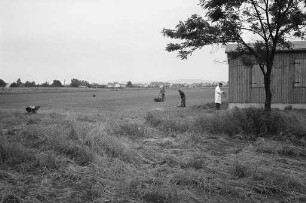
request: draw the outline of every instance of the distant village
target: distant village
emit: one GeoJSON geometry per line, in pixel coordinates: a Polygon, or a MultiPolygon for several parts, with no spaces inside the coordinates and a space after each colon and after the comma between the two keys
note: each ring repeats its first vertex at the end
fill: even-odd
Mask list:
{"type": "MultiPolygon", "coordinates": [[[[124,83],[115,82],[111,83],[107,83],[107,88],[124,88],[129,87],[148,88],[157,88],[163,86],[163,87],[176,88],[186,87],[187,88],[206,87],[212,87],[216,86],[219,82],[203,83],[178,83],[162,82],[158,82],[142,83],[138,83],[132,84],[128,82],[129,83],[124,83]]],[[[223,86],[227,86],[228,85],[227,82],[221,81],[223,84],[223,86]]]]}

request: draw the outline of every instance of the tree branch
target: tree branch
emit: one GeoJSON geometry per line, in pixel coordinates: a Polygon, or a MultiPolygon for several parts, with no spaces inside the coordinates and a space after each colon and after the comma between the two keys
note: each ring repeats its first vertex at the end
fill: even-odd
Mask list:
{"type": "Polygon", "coordinates": [[[261,28],[263,32],[265,42],[269,41],[268,40],[266,34],[265,28],[262,20],[261,15],[257,8],[257,6],[254,1],[255,0],[251,0],[253,6],[256,12],[257,15],[257,19],[258,18],[261,25],[261,28]]]}

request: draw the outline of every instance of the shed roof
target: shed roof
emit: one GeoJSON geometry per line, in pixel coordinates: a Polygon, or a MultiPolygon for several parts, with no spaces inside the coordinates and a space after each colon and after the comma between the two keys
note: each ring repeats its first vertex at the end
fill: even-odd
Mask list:
{"type": "MultiPolygon", "coordinates": [[[[306,52],[306,41],[291,41],[292,45],[292,47],[290,49],[282,48],[277,49],[277,51],[301,51],[305,50],[306,52]]],[[[226,46],[225,53],[229,53],[235,51],[237,49],[238,45],[239,44],[229,44],[226,46]]]]}

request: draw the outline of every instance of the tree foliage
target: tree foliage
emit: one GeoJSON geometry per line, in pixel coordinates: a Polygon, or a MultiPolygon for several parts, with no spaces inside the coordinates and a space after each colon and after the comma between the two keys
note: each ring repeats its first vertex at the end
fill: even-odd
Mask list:
{"type": "Polygon", "coordinates": [[[48,81],[45,82],[40,85],[43,87],[50,87],[50,85],[48,81]]]}
{"type": "Polygon", "coordinates": [[[25,88],[26,87],[35,87],[36,85],[34,81],[31,82],[27,81],[24,83],[25,88]]]}
{"type": "Polygon", "coordinates": [[[16,82],[11,83],[10,87],[19,87],[23,86],[23,83],[22,83],[20,78],[18,78],[16,82]]]}
{"type": "Polygon", "coordinates": [[[16,82],[17,87],[23,86],[21,85],[24,83],[22,83],[20,78],[18,78],[16,82]]]}
{"type": "Polygon", "coordinates": [[[128,81],[126,86],[129,87],[133,87],[133,85],[131,81],[128,81]]]}
{"type": "Polygon", "coordinates": [[[195,50],[200,49],[205,45],[218,44],[225,45],[229,43],[237,43],[238,47],[234,56],[247,56],[243,59],[251,58],[248,56],[252,55],[253,60],[242,60],[252,66],[251,62],[258,64],[264,78],[266,97],[265,108],[270,109],[272,96],[270,88],[271,76],[275,54],[278,48],[291,48],[291,43],[287,40],[293,37],[299,39],[305,39],[306,15],[305,0],[211,0],[200,0],[199,5],[203,8],[205,16],[201,16],[194,14],[184,22],[180,22],[174,29],[163,29],[163,35],[170,38],[181,40],[181,43],[169,43],[166,47],[167,52],[176,51],[181,59],[187,59],[195,50]]]}
{"type": "Polygon", "coordinates": [[[89,82],[88,82],[84,80],[79,80],[74,78],[72,79],[71,80],[70,86],[72,87],[76,87],[83,86],[90,87],[90,86],[89,82]]]}
{"type": "Polygon", "coordinates": [[[61,82],[62,81],[57,80],[53,80],[52,86],[55,87],[62,87],[63,86],[61,82]]]}
{"type": "Polygon", "coordinates": [[[0,79],[0,87],[5,87],[7,84],[4,80],[0,79]]]}

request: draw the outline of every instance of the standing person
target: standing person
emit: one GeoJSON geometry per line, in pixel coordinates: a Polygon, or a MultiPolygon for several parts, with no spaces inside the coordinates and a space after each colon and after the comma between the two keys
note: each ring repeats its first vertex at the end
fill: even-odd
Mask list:
{"type": "Polygon", "coordinates": [[[163,102],[165,99],[165,89],[163,85],[160,90],[161,101],[163,102]]]}
{"type": "Polygon", "coordinates": [[[186,105],[186,100],[185,93],[183,91],[179,90],[178,89],[181,99],[178,105],[178,107],[185,107],[186,105]]]}
{"type": "Polygon", "coordinates": [[[217,110],[218,110],[220,109],[221,101],[222,94],[224,93],[221,89],[221,87],[224,85],[221,83],[219,83],[217,87],[215,89],[215,105],[217,110]]]}

